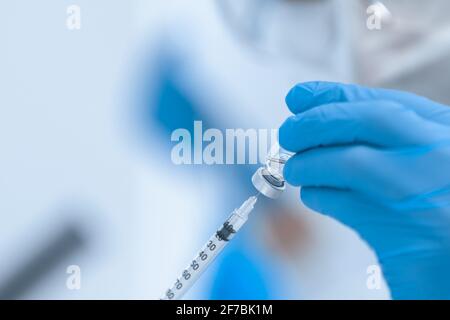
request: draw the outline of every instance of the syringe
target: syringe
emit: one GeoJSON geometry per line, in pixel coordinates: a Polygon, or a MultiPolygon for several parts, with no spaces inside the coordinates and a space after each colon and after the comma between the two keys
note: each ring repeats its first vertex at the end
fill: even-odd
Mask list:
{"type": "MultiPolygon", "coordinates": [[[[169,288],[161,299],[166,300],[180,299],[186,292],[196,281],[218,254],[223,250],[227,243],[234,235],[245,223],[257,200],[257,196],[253,196],[246,200],[239,209],[235,209],[231,215],[225,222],[221,228],[212,236],[191,263],[182,273],[173,286],[169,288]]],[[[265,165],[257,170],[252,177],[253,186],[259,191],[258,195],[262,194],[267,197],[273,199],[277,198],[285,189],[285,181],[283,175],[283,170],[287,161],[294,153],[288,151],[283,149],[276,143],[272,147],[267,157],[265,165]]]]}
{"type": "Polygon", "coordinates": [[[200,251],[198,255],[194,258],[188,267],[184,269],[180,276],[176,280],[172,287],[169,288],[161,299],[164,300],[172,300],[181,299],[182,297],[196,281],[209,265],[224,248],[228,243],[245,223],[247,221],[249,213],[252,211],[257,200],[257,196],[252,196],[243,203],[239,208],[234,210],[230,216],[213,236],[212,235],[208,241],[200,251]]]}

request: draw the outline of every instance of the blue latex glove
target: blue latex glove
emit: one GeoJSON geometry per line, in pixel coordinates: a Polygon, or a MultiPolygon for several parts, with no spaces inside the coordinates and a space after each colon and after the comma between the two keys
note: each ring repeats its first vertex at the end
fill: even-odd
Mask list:
{"type": "Polygon", "coordinates": [[[403,92],[324,82],[311,82],[296,85],[286,97],[287,106],[295,115],[288,118],[279,130],[280,145],[286,149],[298,153],[287,162],[284,171],[286,181],[295,186],[301,186],[301,200],[309,208],[332,217],[355,230],[375,251],[394,299],[407,299],[450,298],[450,108],[421,97],[403,92]]]}

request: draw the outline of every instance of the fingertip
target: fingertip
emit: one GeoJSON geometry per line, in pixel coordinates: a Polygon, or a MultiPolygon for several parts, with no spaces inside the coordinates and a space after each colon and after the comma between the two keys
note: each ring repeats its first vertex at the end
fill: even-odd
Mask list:
{"type": "Polygon", "coordinates": [[[305,206],[309,207],[308,205],[310,197],[309,190],[307,187],[302,187],[304,188],[300,188],[300,199],[305,206]]]}
{"type": "Polygon", "coordinates": [[[290,90],[286,96],[285,100],[286,104],[291,112],[295,114],[299,113],[305,110],[311,102],[314,96],[314,91],[318,84],[317,82],[307,82],[305,83],[300,83],[296,85],[292,88],[290,90]]]}
{"type": "Polygon", "coordinates": [[[322,81],[311,81],[297,84],[289,91],[285,99],[287,105],[290,111],[295,114],[303,112],[316,106],[329,103],[346,101],[355,95],[355,91],[359,91],[357,87],[353,85],[334,82],[322,81]]]}
{"type": "Polygon", "coordinates": [[[292,117],[287,118],[284,122],[280,127],[278,131],[278,135],[279,145],[286,150],[293,152],[295,152],[295,145],[296,135],[294,131],[293,133],[293,125],[295,120],[295,116],[290,116],[292,117]]]}
{"type": "Polygon", "coordinates": [[[320,209],[317,205],[317,201],[315,201],[316,197],[315,196],[317,193],[317,188],[309,187],[302,187],[300,190],[300,200],[303,204],[305,206],[310,209],[318,212],[320,209]]]}

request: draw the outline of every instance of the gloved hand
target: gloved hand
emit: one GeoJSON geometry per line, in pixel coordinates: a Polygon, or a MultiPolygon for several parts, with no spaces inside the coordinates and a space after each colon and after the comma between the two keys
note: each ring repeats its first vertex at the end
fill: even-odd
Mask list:
{"type": "Polygon", "coordinates": [[[286,97],[287,106],[295,115],[288,118],[279,130],[280,145],[286,149],[298,153],[287,162],[284,170],[285,180],[295,186],[301,186],[301,200],[309,208],[332,217],[353,229],[375,250],[393,299],[409,299],[450,298],[450,108],[418,96],[398,91],[366,88],[358,86],[323,82],[311,82],[296,85],[286,97]]]}

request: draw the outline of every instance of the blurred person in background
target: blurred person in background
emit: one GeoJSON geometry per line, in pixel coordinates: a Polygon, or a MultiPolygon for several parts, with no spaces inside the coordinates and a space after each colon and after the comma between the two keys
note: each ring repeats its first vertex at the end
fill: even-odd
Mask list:
{"type": "MultiPolygon", "coordinates": [[[[159,65],[157,76],[152,73],[153,85],[145,88],[151,92],[150,117],[159,121],[166,132],[165,136],[177,127],[192,128],[193,120],[204,120],[208,127],[221,128],[276,128],[287,115],[281,99],[294,83],[316,79],[344,82],[356,82],[370,85],[407,90],[444,102],[450,99],[439,69],[446,68],[450,37],[444,8],[450,5],[443,1],[431,5],[417,1],[382,1],[390,13],[389,19],[383,20],[381,30],[371,30],[367,27],[368,9],[374,1],[293,0],[289,1],[243,1],[221,0],[213,2],[180,3],[175,1],[168,5],[170,16],[161,32],[154,36],[156,51],[150,73],[159,65]]],[[[313,215],[297,203],[297,198],[286,196],[281,202],[265,204],[265,212],[260,215],[222,256],[212,281],[211,298],[388,298],[388,289],[383,285],[381,290],[369,290],[366,285],[367,267],[377,263],[373,253],[350,231],[323,217],[313,215]]],[[[242,198],[251,191],[250,180],[254,167],[242,168],[231,166],[217,167],[213,169],[219,175],[223,171],[236,173],[222,179],[224,188],[214,184],[224,199],[242,198]],[[230,192],[229,185],[242,187],[230,192]]],[[[228,206],[223,206],[221,210],[225,215],[228,206]]]]}

